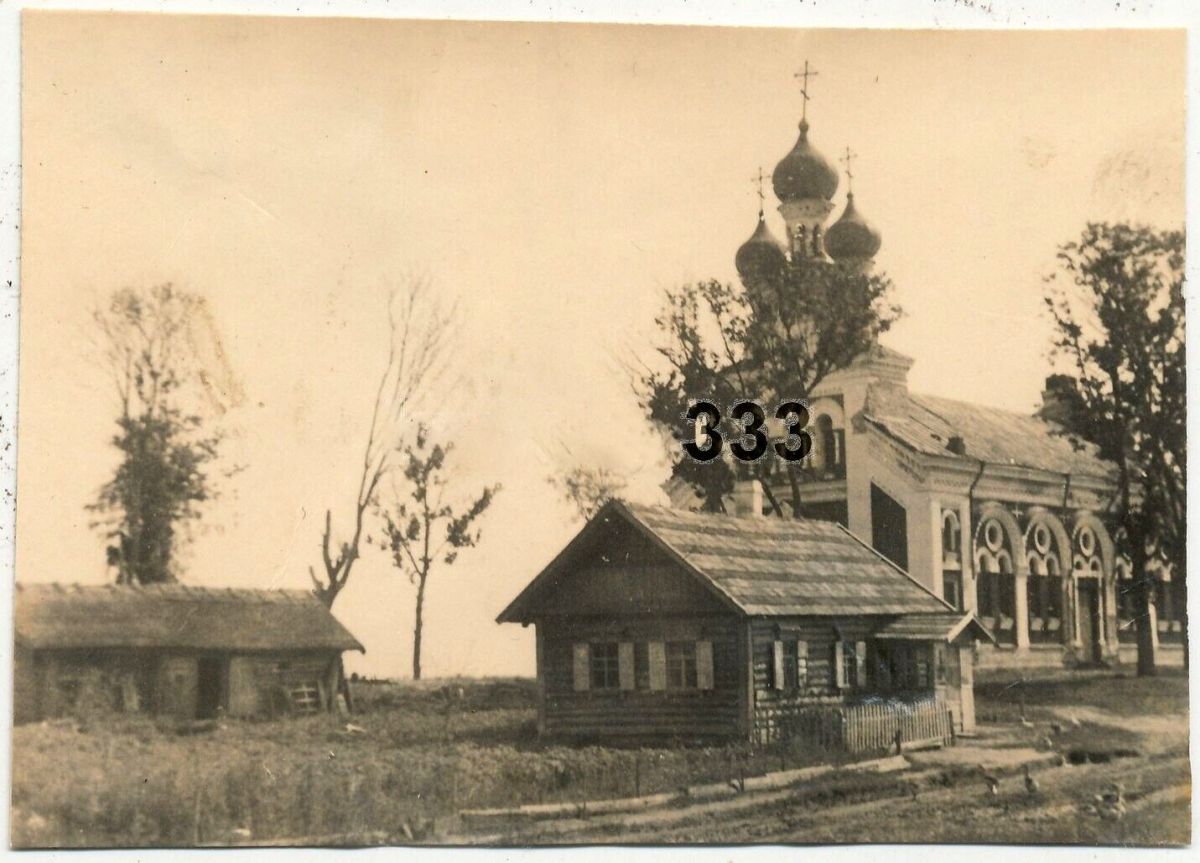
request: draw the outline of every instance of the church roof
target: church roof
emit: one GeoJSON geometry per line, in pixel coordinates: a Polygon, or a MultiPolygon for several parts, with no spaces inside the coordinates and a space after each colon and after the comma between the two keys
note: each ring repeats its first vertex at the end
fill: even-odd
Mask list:
{"type": "Polygon", "coordinates": [[[910,393],[893,386],[871,386],[862,414],[863,418],[901,444],[919,453],[949,458],[959,458],[974,464],[982,460],[990,464],[1018,466],[1064,474],[1110,479],[1114,471],[1113,465],[1100,458],[1094,445],[1072,441],[1060,426],[1032,415],[948,399],[910,393]],[[961,437],[962,451],[950,450],[950,440],[961,437]]]}
{"type": "Polygon", "coordinates": [[[363,646],[336,620],[328,608],[308,591],[199,588],[180,584],[166,584],[141,587],[105,585],[17,584],[15,595],[15,630],[17,642],[36,649],[156,648],[228,650],[364,650],[363,646]]]}
{"type": "Polygon", "coordinates": [[[808,140],[808,121],[801,121],[799,137],[793,147],[777,165],[772,174],[772,185],[778,199],[783,202],[810,199],[832,200],[839,186],[839,175],[834,167],[808,140]]]}
{"type": "Polygon", "coordinates": [[[845,209],[840,217],[826,232],[824,242],[827,253],[836,260],[852,260],[858,258],[872,258],[877,254],[881,246],[881,234],[858,212],[853,193],[848,193],[845,209]]]}
{"type": "Polygon", "coordinates": [[[553,587],[562,571],[579,564],[576,552],[618,520],[629,523],[734,611],[749,616],[839,616],[925,614],[947,614],[949,606],[840,525],[832,522],[707,514],[614,501],[606,505],[548,567],[499,615],[499,622],[527,622],[541,586],[553,587]]]}

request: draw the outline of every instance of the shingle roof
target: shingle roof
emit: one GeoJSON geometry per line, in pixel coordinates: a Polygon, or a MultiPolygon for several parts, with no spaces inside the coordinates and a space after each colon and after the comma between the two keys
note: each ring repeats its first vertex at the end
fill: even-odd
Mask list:
{"type": "Polygon", "coordinates": [[[874,634],[876,639],[918,641],[952,641],[966,630],[971,629],[975,635],[990,641],[995,641],[991,634],[982,623],[970,613],[956,612],[947,612],[940,614],[918,615],[903,615],[888,623],[874,634]]]}
{"type": "MultiPolygon", "coordinates": [[[[603,525],[606,517],[620,516],[634,525],[736,610],[750,616],[812,615],[823,616],[918,613],[946,613],[948,606],[837,523],[814,520],[789,520],[705,514],[612,501],[585,527],[579,538],[603,525]]],[[[569,556],[571,545],[499,616],[499,621],[520,622],[538,585],[569,556]]]]}
{"type": "Polygon", "coordinates": [[[197,588],[178,584],[141,587],[106,585],[17,584],[15,595],[15,625],[17,641],[34,648],[62,648],[165,647],[175,648],[234,650],[365,650],[314,595],[302,591],[197,588]]]}
{"type": "Polygon", "coordinates": [[[1082,475],[1106,479],[1113,476],[1113,466],[1099,457],[1094,446],[1085,443],[1080,450],[1062,432],[1061,427],[1035,416],[953,400],[909,393],[898,387],[871,386],[862,417],[897,441],[920,453],[967,460],[975,464],[980,460],[999,465],[1015,465],[1065,474],[1082,475]],[[961,437],[965,445],[965,455],[957,454],[946,447],[953,436],[961,437]]]}

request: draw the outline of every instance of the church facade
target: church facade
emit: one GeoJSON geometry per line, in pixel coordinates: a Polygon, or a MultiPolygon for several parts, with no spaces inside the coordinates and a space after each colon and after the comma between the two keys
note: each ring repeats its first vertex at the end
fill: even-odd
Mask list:
{"type": "MultiPolygon", "coordinates": [[[[1070,442],[1055,421],[1051,397],[1036,416],[911,392],[906,379],[914,360],[878,344],[849,366],[827,376],[809,396],[813,450],[801,464],[801,505],[805,517],[838,521],[955,608],[975,614],[997,641],[979,648],[979,666],[1082,665],[1131,661],[1135,654],[1135,622],[1130,568],[1107,514],[1115,492],[1114,469],[1091,448],[1070,442]]],[[[862,215],[852,192],[847,192],[840,216],[828,226],[841,178],[837,170],[810,142],[806,118],[794,147],[776,167],[771,181],[787,231],[782,243],[771,234],[761,209],[754,233],[737,251],[735,264],[747,291],[785,261],[816,260],[870,268],[882,236],[862,215]]],[[[1158,568],[1152,613],[1161,663],[1182,662],[1182,601],[1168,570],[1158,568]]],[[[759,483],[742,482],[726,508],[741,514],[766,513],[759,483]]],[[[695,510],[700,505],[691,487],[674,483],[667,488],[674,506],[695,510]]],[[[782,474],[770,484],[773,497],[790,513],[790,484],[782,474]]]]}

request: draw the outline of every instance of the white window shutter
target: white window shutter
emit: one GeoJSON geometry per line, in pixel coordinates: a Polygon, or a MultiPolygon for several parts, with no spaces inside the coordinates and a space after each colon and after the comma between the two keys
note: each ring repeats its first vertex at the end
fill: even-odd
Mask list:
{"type": "Polygon", "coordinates": [[[573,663],[574,691],[588,691],[590,683],[590,666],[589,645],[585,643],[574,643],[573,648],[573,663]]]}
{"type": "Polygon", "coordinates": [[[708,641],[697,641],[696,645],[697,687],[702,690],[710,690],[714,688],[713,677],[713,662],[712,643],[708,641]]]}
{"type": "Polygon", "coordinates": [[[835,688],[842,689],[846,687],[846,671],[845,667],[844,642],[838,640],[833,643],[834,651],[833,649],[835,670],[835,688]]]}
{"type": "Polygon", "coordinates": [[[807,683],[808,659],[808,642],[804,640],[799,640],[796,642],[797,654],[797,679],[798,687],[802,689],[806,687],[807,683]]]}
{"type": "Polygon", "coordinates": [[[786,680],[784,666],[784,643],[779,640],[775,640],[772,644],[772,688],[779,690],[784,689],[786,680]]]}
{"type": "Polygon", "coordinates": [[[858,641],[856,644],[855,656],[856,666],[856,678],[857,686],[861,688],[865,688],[867,684],[866,680],[867,658],[867,645],[865,641],[858,641]]]}
{"type": "Polygon", "coordinates": [[[634,669],[634,645],[630,642],[620,642],[618,648],[618,673],[620,690],[631,690],[635,688],[634,669]]]}
{"type": "Polygon", "coordinates": [[[649,683],[651,690],[661,691],[666,689],[666,659],[664,642],[648,642],[649,683]]]}

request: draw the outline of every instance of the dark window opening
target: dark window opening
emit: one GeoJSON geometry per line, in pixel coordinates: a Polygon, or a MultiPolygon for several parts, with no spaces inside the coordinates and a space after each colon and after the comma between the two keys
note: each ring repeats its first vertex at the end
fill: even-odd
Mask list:
{"type": "Polygon", "coordinates": [[[1164,581],[1158,577],[1154,581],[1154,596],[1158,636],[1160,642],[1169,644],[1182,643],[1182,595],[1175,581],[1164,581]]]}
{"type": "Polygon", "coordinates": [[[1056,643],[1062,641],[1062,580],[1055,575],[1030,575],[1027,580],[1027,595],[1029,626],[1030,643],[1056,643]]]}
{"type": "Polygon", "coordinates": [[[649,657],[649,648],[647,642],[636,642],[633,649],[634,667],[634,685],[637,690],[648,690],[650,686],[649,657]]]}
{"type": "Polygon", "coordinates": [[[906,509],[872,482],[871,494],[872,546],[878,551],[902,569],[908,570],[906,509]]]}
{"type": "Polygon", "coordinates": [[[614,689],[619,688],[619,646],[615,641],[606,643],[593,643],[590,647],[590,683],[592,689],[614,689]]]}
{"type": "Polygon", "coordinates": [[[222,676],[223,664],[221,660],[216,658],[200,658],[197,662],[197,718],[213,718],[217,716],[221,708],[222,694],[222,676]]]}
{"type": "Polygon", "coordinates": [[[666,656],[667,686],[671,689],[694,689],[698,687],[696,653],[695,642],[666,642],[666,656]]]}
{"type": "Polygon", "coordinates": [[[1015,612],[1016,589],[1014,576],[1007,557],[1003,557],[998,561],[994,558],[981,561],[981,570],[978,574],[977,585],[977,616],[986,625],[1000,644],[1016,645],[1015,612]]]}
{"type": "Polygon", "coordinates": [[[944,570],[943,575],[943,599],[957,610],[964,610],[962,592],[962,575],[960,570],[944,570]]]}
{"type": "Polygon", "coordinates": [[[891,643],[880,643],[876,645],[875,678],[873,686],[882,691],[903,692],[927,690],[933,686],[933,667],[931,646],[923,644],[891,643]]]}

